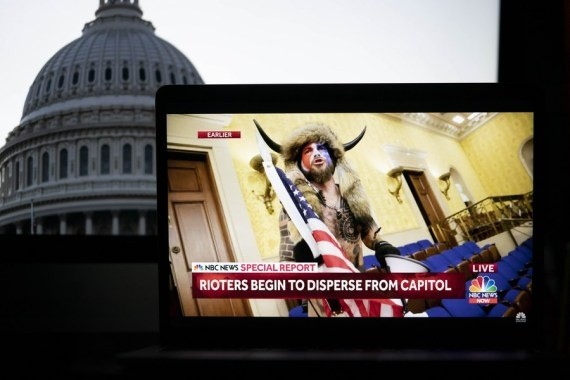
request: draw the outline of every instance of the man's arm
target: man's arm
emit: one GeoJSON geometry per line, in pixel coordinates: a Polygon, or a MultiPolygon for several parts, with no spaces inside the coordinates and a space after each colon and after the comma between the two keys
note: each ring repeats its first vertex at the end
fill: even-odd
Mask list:
{"type": "Polygon", "coordinates": [[[362,235],[362,239],[364,243],[367,247],[375,252],[375,256],[378,261],[383,268],[387,267],[385,256],[388,254],[396,255],[400,255],[399,249],[395,247],[391,244],[384,240],[380,236],[380,232],[381,228],[374,222],[372,222],[370,228],[362,235]]]}
{"type": "Polygon", "coordinates": [[[295,243],[291,239],[289,228],[290,219],[285,210],[281,209],[279,217],[279,230],[280,234],[279,255],[279,261],[294,261],[294,253],[293,251],[295,243]]]}

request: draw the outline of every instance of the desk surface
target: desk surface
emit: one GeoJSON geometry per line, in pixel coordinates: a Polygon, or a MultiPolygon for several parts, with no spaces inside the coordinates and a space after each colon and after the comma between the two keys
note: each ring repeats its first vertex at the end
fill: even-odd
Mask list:
{"type": "Polygon", "coordinates": [[[8,343],[1,373],[10,373],[12,378],[45,378],[100,379],[145,378],[149,376],[176,376],[184,378],[195,376],[198,369],[209,369],[218,374],[224,372],[234,376],[241,371],[271,371],[270,379],[288,377],[300,367],[305,374],[312,373],[319,376],[328,371],[335,374],[339,371],[365,371],[394,370],[407,375],[424,375],[441,371],[460,370],[463,378],[471,373],[480,377],[480,372],[474,369],[506,369],[512,376],[527,375],[531,369],[540,368],[563,369],[570,360],[570,355],[537,355],[530,357],[516,353],[506,354],[487,352],[438,352],[412,351],[361,352],[337,352],[331,355],[314,352],[286,352],[261,350],[256,353],[195,351],[176,356],[161,357],[155,355],[159,337],[153,333],[135,334],[51,334],[27,334],[19,336],[2,336],[3,341],[8,343]],[[133,352],[138,354],[125,361],[133,352]]]}

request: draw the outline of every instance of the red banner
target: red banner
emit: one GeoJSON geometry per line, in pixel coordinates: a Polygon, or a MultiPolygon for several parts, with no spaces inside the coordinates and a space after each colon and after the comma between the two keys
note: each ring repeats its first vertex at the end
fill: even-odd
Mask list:
{"type": "Polygon", "coordinates": [[[252,298],[263,299],[310,298],[363,299],[386,298],[406,298],[410,299],[419,298],[465,298],[465,276],[461,273],[393,273],[389,274],[375,273],[263,273],[240,272],[238,273],[192,273],[192,293],[194,298],[252,298]]]}
{"type": "Polygon", "coordinates": [[[241,138],[241,131],[225,131],[221,130],[223,131],[198,131],[197,136],[199,138],[224,138],[222,139],[229,138],[241,138]]]}

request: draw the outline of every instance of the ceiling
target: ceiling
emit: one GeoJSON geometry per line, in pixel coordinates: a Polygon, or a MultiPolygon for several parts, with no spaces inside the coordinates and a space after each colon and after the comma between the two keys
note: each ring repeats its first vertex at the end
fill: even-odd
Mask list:
{"type": "Polygon", "coordinates": [[[496,112],[491,113],[485,112],[466,113],[456,112],[450,112],[446,113],[405,113],[391,114],[393,117],[410,122],[419,126],[430,130],[439,133],[458,139],[463,138],[476,129],[483,125],[497,114],[496,112]]]}

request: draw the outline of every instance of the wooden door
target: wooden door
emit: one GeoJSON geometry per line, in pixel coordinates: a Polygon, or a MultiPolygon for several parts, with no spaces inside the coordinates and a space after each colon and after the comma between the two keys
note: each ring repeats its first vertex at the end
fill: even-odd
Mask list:
{"type": "Polygon", "coordinates": [[[445,242],[452,246],[457,245],[456,241],[449,228],[446,224],[442,224],[445,218],[445,215],[436,198],[423,172],[405,171],[404,175],[412,192],[424,219],[427,225],[431,226],[439,222],[440,228],[430,228],[430,233],[435,242],[445,242]]]}
{"type": "Polygon", "coordinates": [[[191,291],[191,262],[233,262],[235,258],[222,219],[221,209],[205,155],[180,156],[171,154],[168,161],[168,195],[170,256],[173,276],[177,287],[183,316],[251,316],[251,310],[247,300],[237,299],[193,299],[191,291]]]}

